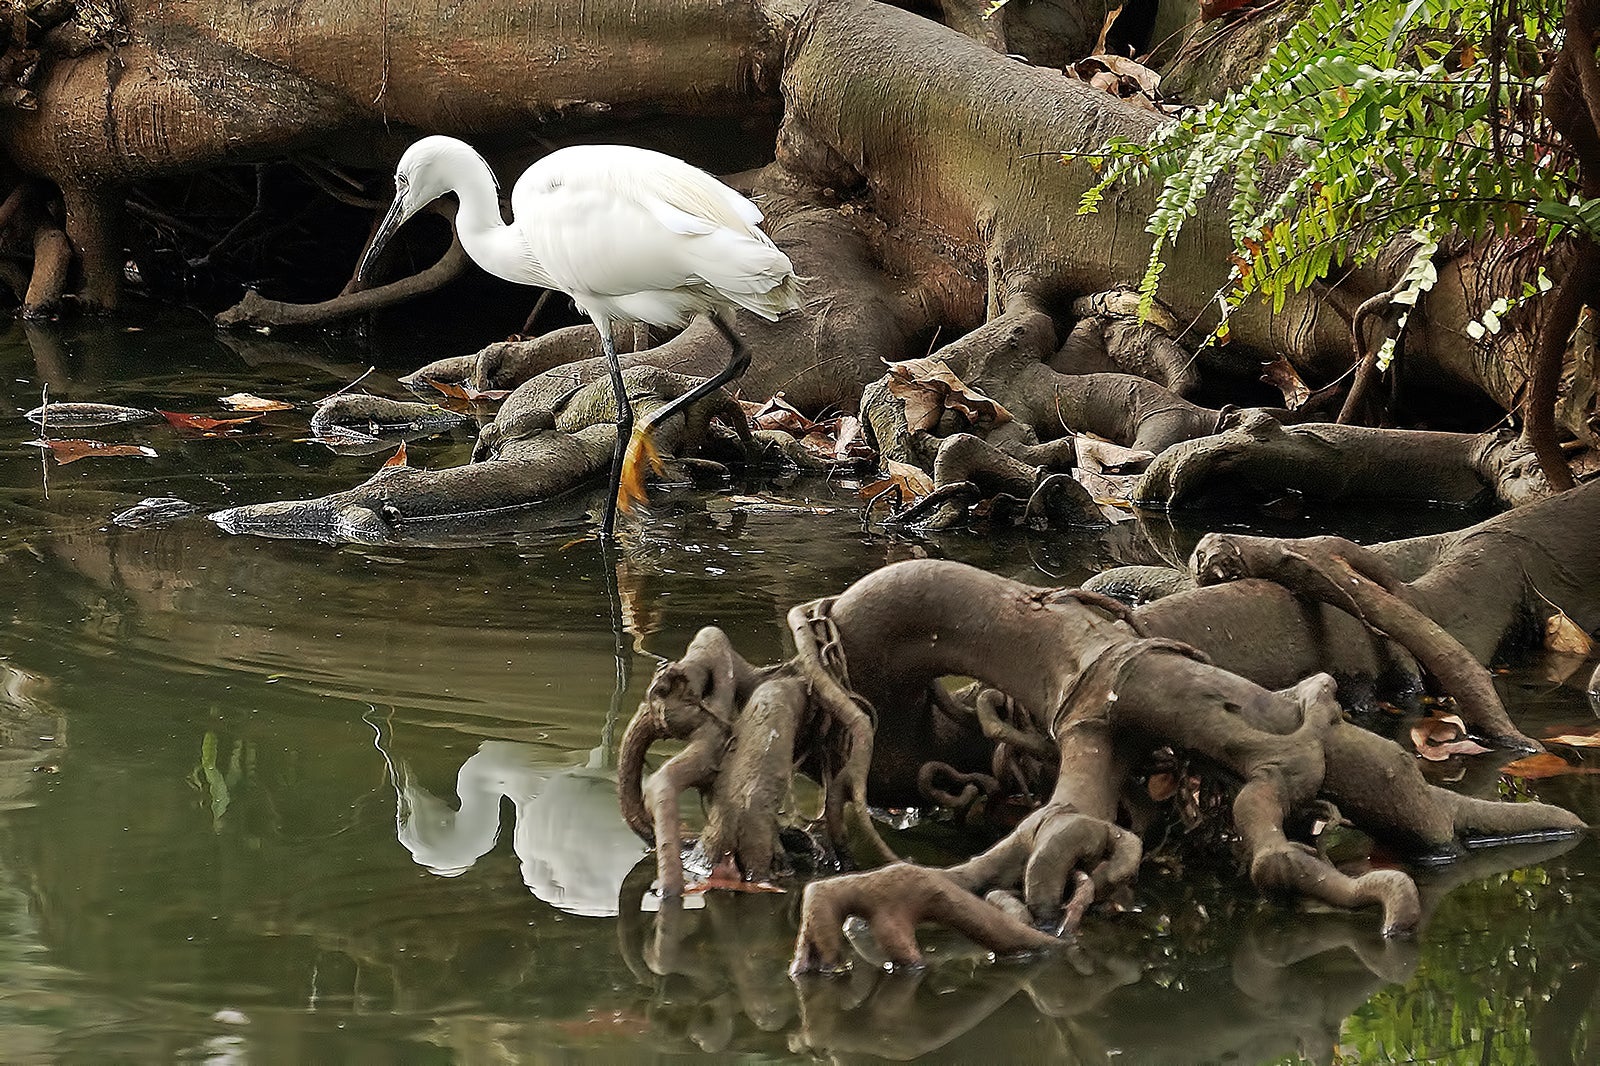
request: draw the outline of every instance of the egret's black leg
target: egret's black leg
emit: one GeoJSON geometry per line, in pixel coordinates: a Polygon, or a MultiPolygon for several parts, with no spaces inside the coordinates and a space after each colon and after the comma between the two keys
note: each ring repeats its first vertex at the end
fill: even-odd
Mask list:
{"type": "Polygon", "coordinates": [[[602,567],[609,601],[613,639],[614,673],[613,688],[601,740],[606,767],[614,765],[611,760],[616,722],[620,719],[622,703],[630,681],[631,650],[628,645],[620,595],[619,582],[620,575],[615,543],[611,537],[602,537],[599,543],[602,567]]]}
{"type": "Polygon", "coordinates": [[[623,379],[619,360],[608,327],[599,328],[605,355],[607,359],[617,408],[616,438],[600,532],[602,538],[613,537],[624,454],[633,431],[634,417],[623,379]]]}
{"type": "Polygon", "coordinates": [[[711,322],[729,343],[732,350],[728,362],[722,370],[687,392],[654,411],[646,420],[646,427],[655,427],[679,411],[742,375],[749,368],[750,356],[746,348],[720,314],[713,313],[708,316],[711,322]]]}

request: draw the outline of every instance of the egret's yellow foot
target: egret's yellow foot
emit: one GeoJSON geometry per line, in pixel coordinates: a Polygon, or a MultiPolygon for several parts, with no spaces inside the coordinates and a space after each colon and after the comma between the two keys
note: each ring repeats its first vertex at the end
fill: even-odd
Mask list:
{"type": "Polygon", "coordinates": [[[618,506],[625,513],[631,513],[635,507],[648,501],[645,487],[646,467],[658,474],[665,472],[665,465],[653,441],[653,426],[642,424],[635,429],[627,447],[622,466],[618,490],[618,506]]]}

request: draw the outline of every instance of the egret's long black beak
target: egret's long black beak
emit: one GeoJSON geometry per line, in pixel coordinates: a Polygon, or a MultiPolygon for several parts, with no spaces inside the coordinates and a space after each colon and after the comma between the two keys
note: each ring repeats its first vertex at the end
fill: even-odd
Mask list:
{"type": "Polygon", "coordinates": [[[384,247],[408,218],[405,208],[406,198],[406,186],[397,182],[396,196],[362,258],[355,273],[357,281],[364,283],[369,279],[371,267],[384,247]]]}

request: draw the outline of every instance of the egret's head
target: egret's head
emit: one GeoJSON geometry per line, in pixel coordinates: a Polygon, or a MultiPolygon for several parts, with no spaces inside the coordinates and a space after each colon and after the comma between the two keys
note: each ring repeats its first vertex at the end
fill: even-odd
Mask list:
{"type": "Polygon", "coordinates": [[[453,137],[434,135],[425,137],[408,147],[397,164],[395,175],[395,197],[357,270],[357,278],[365,282],[371,266],[380,251],[404,223],[435,199],[456,189],[465,176],[475,170],[489,171],[487,164],[469,145],[453,137]]]}

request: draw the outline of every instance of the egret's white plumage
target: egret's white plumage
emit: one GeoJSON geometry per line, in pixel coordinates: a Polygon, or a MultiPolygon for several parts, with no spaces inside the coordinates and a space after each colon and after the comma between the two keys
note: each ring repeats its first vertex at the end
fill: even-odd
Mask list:
{"type": "MultiPolygon", "coordinates": [[[[403,155],[396,169],[396,198],[357,273],[364,275],[375,253],[402,223],[435,198],[454,191],[461,202],[455,225],[465,252],[485,270],[508,281],[565,291],[598,328],[611,368],[619,409],[618,456],[632,419],[611,337],[614,322],[640,322],[667,328],[682,328],[696,315],[738,306],[770,320],[799,305],[792,262],[758,227],[763,214],[752,202],[699,168],[662,153],[621,145],[580,145],[555,151],[529,167],[514,186],[511,198],[514,221],[508,226],[500,216],[493,170],[469,145],[451,137],[431,136],[414,143],[403,155]]],[[[661,409],[629,451],[630,483],[636,459],[654,454],[648,440],[652,425],[703,394],[698,389],[661,409]]],[[[713,389],[741,373],[748,361],[731,332],[714,318],[736,349],[728,368],[711,380],[713,389]]],[[[610,533],[614,500],[608,504],[602,532],[610,533]]],[[[622,466],[613,464],[613,498],[622,466]]]]}

